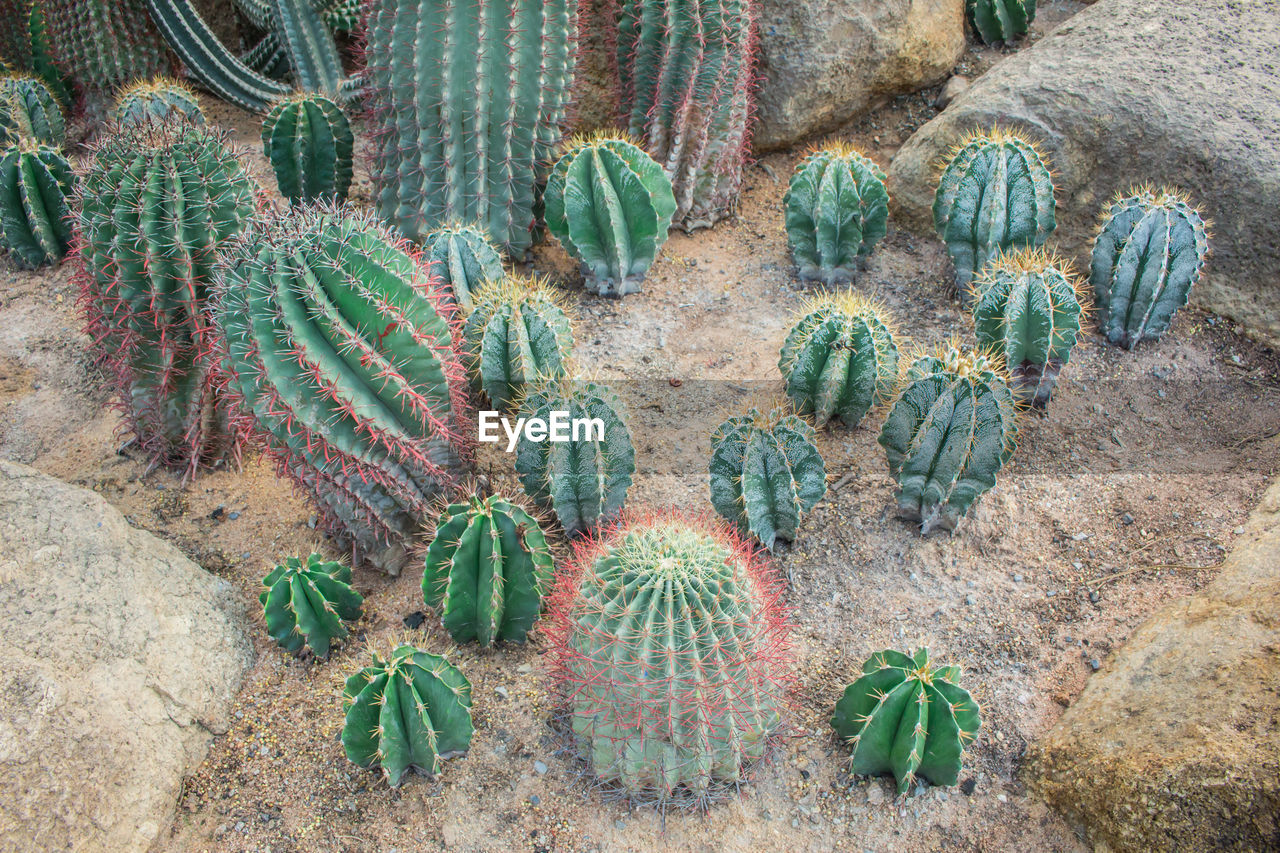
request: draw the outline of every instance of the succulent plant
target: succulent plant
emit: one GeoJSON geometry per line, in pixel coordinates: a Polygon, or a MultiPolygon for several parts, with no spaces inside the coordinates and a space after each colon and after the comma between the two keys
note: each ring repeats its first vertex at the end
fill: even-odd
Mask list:
{"type": "Polygon", "coordinates": [[[347,624],[360,618],[363,597],[351,588],[351,569],[339,562],[324,560],[321,555],[313,553],[304,560],[291,556],[270,571],[263,580],[264,589],[258,598],[263,607],[268,632],[279,645],[291,653],[298,653],[305,643],[317,657],[327,657],[332,645],[347,636],[347,624]]]}
{"type": "Polygon", "coordinates": [[[1141,340],[1155,340],[1168,329],[1174,313],[1188,302],[1190,292],[1198,280],[1208,253],[1208,234],[1206,224],[1185,194],[1175,189],[1142,186],[1116,198],[1106,212],[1092,251],[1091,280],[1102,330],[1110,342],[1132,350],[1141,340]]]}
{"type": "Polygon", "coordinates": [[[124,85],[160,74],[173,74],[176,70],[172,56],[148,14],[144,0],[36,0],[43,10],[48,42],[55,62],[77,85],[94,99],[106,97],[124,85]]]}
{"type": "Polygon", "coordinates": [[[849,427],[857,425],[870,409],[891,399],[897,388],[899,349],[892,321],[879,305],[854,293],[825,294],[807,305],[802,316],[789,332],[780,353],[779,367],[786,384],[786,392],[800,414],[812,416],[819,428],[837,417],[849,427]]]}
{"type": "Polygon", "coordinates": [[[430,264],[432,274],[441,279],[463,314],[469,314],[474,308],[474,294],[488,282],[501,280],[504,276],[502,256],[480,227],[453,223],[444,225],[427,234],[423,241],[423,254],[430,264]]]}
{"type": "Polygon", "coordinates": [[[1012,390],[1020,401],[1041,408],[1048,404],[1062,367],[1068,362],[1078,337],[1084,312],[1082,284],[1067,262],[1038,249],[1001,255],[989,263],[974,281],[975,302],[972,308],[977,342],[985,349],[999,353],[1010,371],[1012,390]]]}
{"type": "Polygon", "coordinates": [[[894,402],[877,441],[886,451],[890,472],[898,484],[896,495],[899,516],[920,522],[922,534],[939,527],[952,531],[976,500],[995,485],[997,473],[1013,453],[1016,439],[1018,407],[1008,386],[1009,380],[999,356],[983,352],[963,351],[954,339],[934,354],[922,355],[910,365],[904,385],[894,402]]]}
{"type": "Polygon", "coordinates": [[[851,772],[866,775],[894,774],[899,794],[906,794],[918,776],[936,785],[956,785],[964,748],[974,741],[981,724],[979,705],[959,684],[961,669],[954,665],[937,667],[930,664],[925,647],[910,655],[889,649],[873,654],[863,665],[861,677],[847,687],[837,705],[831,722],[837,733],[852,745],[851,772]]]}
{"type": "Polygon", "coordinates": [[[184,119],[196,125],[204,125],[205,119],[195,91],[185,84],[175,79],[167,77],[158,77],[140,81],[122,90],[117,98],[113,112],[115,121],[122,125],[150,122],[162,122],[173,118],[184,119]]]}
{"type": "Polygon", "coordinates": [[[20,265],[32,268],[59,261],[66,253],[70,244],[72,229],[68,198],[73,192],[75,177],[70,164],[52,147],[25,139],[0,151],[0,246],[8,250],[20,265]]]}
{"type": "Polygon", "coordinates": [[[212,314],[218,331],[221,369],[228,378],[228,391],[282,473],[297,482],[318,504],[322,524],[358,561],[366,560],[390,572],[398,571],[423,522],[433,513],[433,500],[452,489],[467,466],[468,448],[463,440],[466,407],[463,371],[452,347],[452,310],[442,304],[438,285],[403,241],[354,208],[314,205],[258,216],[222,260],[212,314]]]}
{"type": "Polygon", "coordinates": [[[397,788],[410,768],[434,777],[442,770],[442,760],[467,752],[474,732],[471,711],[471,685],[464,675],[444,657],[405,644],[398,647],[385,659],[375,652],[371,663],[348,678],[344,690],[344,724],[340,738],[348,759],[363,767],[379,766],[391,786],[397,788]]]}
{"type": "Polygon", "coordinates": [[[473,497],[466,503],[450,504],[438,518],[433,539],[426,553],[422,590],[427,605],[440,610],[445,627],[455,641],[489,646],[499,640],[522,643],[539,616],[542,599],[554,572],[553,559],[544,534],[537,520],[521,507],[496,494],[485,499],[473,497]]]}
{"type": "Polygon", "coordinates": [[[819,280],[828,284],[853,281],[861,259],[868,255],[887,230],[889,198],[885,186],[886,176],[877,164],[850,146],[838,145],[813,152],[799,163],[784,197],[785,221],[790,247],[802,279],[819,280]]]}
{"type": "Polygon", "coordinates": [[[354,139],[347,117],[335,102],[320,94],[301,93],[277,102],[263,123],[261,137],[264,153],[272,166],[281,194],[295,204],[320,200],[341,202],[345,200],[352,180],[354,139]]]}
{"type": "Polygon", "coordinates": [[[552,170],[544,195],[547,227],[567,251],[582,264],[587,291],[616,296],[639,291],[640,284],[667,237],[675,207],[670,180],[656,162],[628,139],[605,135],[574,139],[552,170]]]}
{"type": "Polygon", "coordinates": [[[702,805],[746,781],[785,721],[790,663],[788,622],[774,570],[753,556],[753,550],[718,521],[670,512],[628,518],[578,549],[574,562],[558,574],[550,609],[553,667],[577,754],[602,783],[615,787],[632,800],[658,805],[702,805]]]}
{"type": "Polygon", "coordinates": [[[967,16],[974,30],[985,44],[1007,43],[1026,34],[1036,14],[1036,0],[966,0],[967,16]]]}
{"type": "Polygon", "coordinates": [[[778,539],[790,541],[795,539],[801,515],[813,508],[826,492],[825,466],[822,457],[813,441],[814,429],[782,406],[765,413],[753,407],[746,415],[731,417],[719,426],[711,436],[712,453],[709,467],[711,502],[717,512],[736,526],[742,534],[758,540],[772,552],[778,539]]]}
{"type": "Polygon", "coordinates": [[[0,65],[15,71],[29,73],[39,78],[46,86],[60,105],[69,106],[72,101],[67,79],[55,63],[51,49],[43,4],[34,0],[0,0],[0,19],[11,23],[0,28],[0,65]]]}
{"type": "Polygon", "coordinates": [[[994,256],[1009,249],[1041,246],[1056,226],[1054,191],[1050,170],[1034,144],[1015,131],[996,128],[987,133],[975,133],[956,146],[941,177],[933,206],[935,228],[942,238],[955,265],[957,286],[966,309],[972,302],[971,281],[994,256]]]}
{"type": "Polygon", "coordinates": [[[44,82],[35,77],[21,74],[0,74],[0,147],[16,144],[19,140],[28,139],[56,148],[61,146],[65,140],[65,123],[60,106],[44,82]]]}

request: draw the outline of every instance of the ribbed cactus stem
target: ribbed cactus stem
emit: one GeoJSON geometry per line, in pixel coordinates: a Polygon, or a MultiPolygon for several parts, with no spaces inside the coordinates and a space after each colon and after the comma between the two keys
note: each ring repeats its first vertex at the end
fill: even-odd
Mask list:
{"type": "Polygon", "coordinates": [[[289,652],[298,653],[306,644],[317,657],[327,657],[333,644],[344,638],[348,632],[347,623],[355,621],[361,614],[362,596],[351,588],[351,568],[339,562],[326,561],[318,554],[313,553],[304,560],[297,557],[289,557],[265,576],[263,582],[264,589],[259,597],[268,632],[277,643],[289,652]]]}
{"type": "Polygon", "coordinates": [[[320,94],[298,94],[276,103],[263,123],[261,137],[264,152],[273,167],[281,193],[294,204],[319,200],[340,202],[345,200],[352,180],[354,139],[347,117],[336,103],[320,94]]]}
{"type": "Polygon", "coordinates": [[[1028,33],[1030,23],[1035,19],[1037,0],[966,0],[966,11],[968,19],[974,30],[985,44],[1007,43],[1028,33]]]}
{"type": "Polygon", "coordinates": [[[75,184],[75,176],[69,163],[54,148],[24,138],[0,153],[0,245],[7,249],[21,266],[32,268],[59,261],[67,252],[72,237],[72,219],[68,204],[75,184]]]}
{"type": "Polygon", "coordinates": [[[172,55],[148,13],[144,0],[37,0],[44,9],[50,47],[58,65],[86,92],[95,99],[107,96],[120,87],[159,74],[173,74],[176,70],[172,55]]]}
{"type": "Polygon", "coordinates": [[[113,112],[116,122],[123,125],[151,122],[163,122],[172,119],[186,120],[197,125],[204,125],[204,115],[195,91],[180,81],[165,77],[159,77],[138,82],[122,90],[117,98],[113,112]]]}
{"type": "Polygon", "coordinates": [[[489,282],[498,281],[504,277],[503,258],[481,227],[450,222],[430,232],[423,240],[423,254],[430,264],[433,275],[441,279],[463,314],[468,315],[474,308],[476,292],[489,282]]]}
{"type": "Polygon", "coordinates": [[[887,231],[889,197],[885,188],[886,176],[877,164],[850,146],[840,145],[814,151],[798,165],[784,197],[785,221],[789,243],[801,278],[823,281],[828,284],[852,281],[861,263],[887,231]]]}
{"type": "Polygon", "coordinates": [[[57,148],[65,142],[65,122],[60,106],[45,83],[35,77],[19,74],[0,75],[0,147],[15,144],[24,138],[57,148]]]}

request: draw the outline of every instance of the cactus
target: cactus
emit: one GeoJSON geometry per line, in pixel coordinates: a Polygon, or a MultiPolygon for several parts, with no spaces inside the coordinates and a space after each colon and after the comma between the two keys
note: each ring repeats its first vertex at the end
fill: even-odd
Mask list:
{"type": "Polygon", "coordinates": [[[439,287],[404,242],[355,209],[317,205],[259,216],[223,258],[212,313],[219,335],[219,354],[229,393],[282,472],[293,479],[318,503],[323,524],[358,561],[365,559],[390,572],[397,572],[437,497],[453,487],[468,458],[462,423],[466,408],[462,369],[452,348],[452,312],[440,303],[439,287]]]}
{"type": "Polygon", "coordinates": [[[963,352],[953,340],[934,353],[917,358],[908,370],[905,385],[895,400],[877,441],[886,451],[890,472],[899,484],[895,495],[900,516],[920,523],[922,534],[939,527],[952,531],[973,503],[996,484],[996,475],[1015,450],[1018,411],[1000,357],[983,352],[963,352]]]}
{"type": "Polygon", "coordinates": [[[966,0],[967,17],[975,31],[984,44],[1008,43],[1027,34],[1030,23],[1034,20],[1036,13],[1036,0],[966,0]]]}
{"type": "Polygon", "coordinates": [[[226,425],[205,356],[211,340],[205,310],[215,262],[232,237],[238,234],[255,208],[255,186],[221,132],[173,122],[107,128],[81,181],[78,196],[82,305],[99,360],[115,380],[122,410],[137,441],[156,463],[185,465],[188,474],[237,450],[222,427],[226,425]]]}
{"type": "Polygon", "coordinates": [[[866,775],[894,774],[899,794],[906,794],[918,776],[935,785],[955,785],[961,768],[963,750],[974,741],[981,724],[979,705],[959,684],[960,668],[954,665],[938,667],[931,665],[925,647],[910,655],[889,649],[873,654],[863,665],[861,677],[846,688],[833,713],[832,726],[852,747],[850,772],[866,775]]]}
{"type": "Polygon", "coordinates": [[[972,309],[979,346],[999,353],[1010,371],[1012,389],[1020,401],[1041,408],[1048,404],[1062,367],[1068,362],[1079,333],[1084,310],[1082,285],[1068,263],[1041,250],[1023,250],[999,256],[987,265],[974,281],[976,300],[972,309]]]}
{"type": "Polygon", "coordinates": [[[475,390],[484,392],[494,407],[503,412],[514,410],[528,385],[544,377],[565,377],[573,345],[573,336],[570,322],[555,292],[541,280],[511,277],[486,284],[476,295],[475,307],[465,322],[462,337],[463,359],[475,390]]]}
{"type": "Polygon", "coordinates": [[[504,277],[502,256],[481,228],[475,226],[452,223],[442,226],[429,233],[423,240],[423,253],[430,263],[433,275],[441,278],[462,313],[466,315],[474,309],[476,292],[488,282],[499,281],[504,277]]]}
{"type": "Polygon", "coordinates": [[[1166,331],[1176,311],[1187,303],[1191,290],[1198,280],[1208,253],[1208,233],[1206,223],[1184,193],[1174,189],[1143,186],[1117,197],[1107,210],[1092,251],[1091,280],[1102,330],[1110,342],[1132,350],[1141,340],[1155,340],[1166,331]]]}
{"type": "Polygon", "coordinates": [[[547,226],[566,250],[581,263],[588,292],[619,296],[640,290],[640,283],[667,237],[675,205],[670,181],[659,165],[628,140],[606,134],[573,140],[552,171],[544,194],[547,226]]]}
{"type": "Polygon", "coordinates": [[[740,190],[743,162],[749,148],[748,126],[753,107],[753,85],[756,44],[754,0],[720,0],[714,3],[699,3],[692,0],[620,0],[615,34],[623,122],[630,135],[640,140],[672,180],[676,202],[674,224],[686,230],[709,226],[732,213],[740,190]]]}
{"type": "Polygon", "coordinates": [[[737,526],[742,535],[754,537],[772,552],[778,539],[794,540],[802,513],[808,512],[826,493],[825,467],[822,457],[813,441],[814,429],[800,418],[780,406],[766,413],[754,407],[744,416],[731,417],[719,426],[711,435],[712,453],[709,468],[711,501],[718,514],[737,526]]]}
{"type": "Polygon", "coordinates": [[[786,384],[786,392],[801,414],[812,416],[819,427],[838,417],[846,426],[855,426],[872,407],[887,402],[895,393],[898,374],[899,350],[892,322],[880,306],[853,293],[825,295],[807,305],[804,314],[789,332],[781,350],[778,365],[786,384]]]}
{"type": "Polygon", "coordinates": [[[516,450],[515,466],[524,490],[535,502],[552,510],[568,536],[578,535],[601,523],[612,521],[621,512],[635,469],[634,450],[620,400],[609,388],[592,382],[563,379],[547,379],[528,388],[518,408],[521,419],[539,418],[553,430],[552,413],[563,413],[567,420],[562,423],[570,441],[535,441],[522,429],[516,450]]]}
{"type": "Polygon", "coordinates": [[[410,768],[434,777],[442,768],[441,760],[467,752],[474,732],[471,711],[471,685],[464,675],[443,657],[405,644],[397,648],[385,659],[375,652],[372,663],[347,678],[344,689],[344,725],[340,736],[347,758],[361,767],[379,766],[391,787],[398,787],[410,768]]]}
{"type": "Polygon", "coordinates": [[[373,174],[375,205],[382,218],[416,240],[444,222],[474,222],[511,256],[521,256],[532,243],[536,186],[545,175],[559,138],[573,72],[577,25],[577,0],[371,0],[366,7],[368,68],[375,154],[373,174]]]}
{"type": "Polygon", "coordinates": [[[473,496],[468,502],[449,505],[440,515],[426,555],[422,589],[426,604],[441,611],[444,626],[456,642],[474,642],[488,647],[498,640],[522,643],[540,613],[542,597],[553,575],[553,560],[544,534],[535,517],[506,499],[495,495],[483,500],[473,496]]]}
{"type": "Polygon", "coordinates": [[[32,268],[59,261],[66,254],[71,238],[71,217],[67,200],[73,191],[75,177],[70,165],[54,148],[28,140],[23,140],[0,152],[0,244],[12,254],[20,265],[32,268]]]}
{"type": "Polygon", "coordinates": [[[205,119],[195,91],[185,84],[175,79],[164,77],[158,77],[150,80],[140,81],[122,90],[117,98],[113,112],[116,123],[126,125],[147,122],[162,122],[174,117],[187,120],[196,125],[204,125],[205,119]]]}
{"type": "Polygon", "coordinates": [[[57,148],[65,142],[65,124],[61,109],[48,87],[38,78],[20,74],[0,75],[0,148],[7,147],[25,138],[57,148]]]}
{"type": "Polygon", "coordinates": [[[1034,144],[1014,131],[997,128],[988,133],[975,133],[956,146],[940,179],[933,207],[934,227],[945,242],[955,266],[957,286],[966,309],[972,303],[971,280],[995,255],[1013,248],[1041,246],[1056,226],[1054,191],[1051,173],[1034,144]]]}
{"type": "Polygon", "coordinates": [[[326,658],[332,646],[347,635],[346,623],[359,619],[363,598],[351,588],[351,568],[335,561],[324,561],[320,554],[312,553],[304,562],[296,557],[288,557],[283,564],[276,566],[263,580],[264,591],[259,595],[268,632],[281,647],[296,655],[306,643],[317,657],[326,658]]]}
{"type": "Polygon", "coordinates": [[[148,14],[144,0],[35,0],[43,9],[48,41],[56,64],[83,90],[93,99],[107,97],[122,86],[160,74],[174,74],[176,70],[172,55],[148,14]]]}
{"type": "Polygon", "coordinates": [[[789,629],[776,574],[720,522],[668,512],[627,519],[578,550],[573,564],[559,572],[549,609],[554,672],[566,710],[575,750],[600,781],[632,799],[657,805],[702,805],[746,781],[784,722],[790,666],[789,629]]]}
{"type": "Polygon", "coordinates": [[[272,165],[281,194],[295,204],[320,200],[345,201],[352,178],[354,138],[346,114],[332,101],[320,94],[298,94],[276,103],[264,122],[261,133],[264,153],[272,165]]]}
{"type": "Polygon", "coordinates": [[[786,229],[791,250],[802,279],[823,281],[828,284],[852,281],[861,261],[886,234],[889,198],[884,183],[887,178],[878,165],[852,147],[839,145],[813,152],[798,164],[784,199],[786,229]]]}

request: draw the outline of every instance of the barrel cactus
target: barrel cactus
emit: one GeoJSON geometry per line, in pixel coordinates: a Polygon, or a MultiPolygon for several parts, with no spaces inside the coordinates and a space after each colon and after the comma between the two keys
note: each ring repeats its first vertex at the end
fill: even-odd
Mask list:
{"type": "Polygon", "coordinates": [[[951,531],[979,497],[995,485],[997,474],[1013,453],[1016,438],[1018,410],[1000,357],[983,352],[963,351],[954,340],[935,353],[918,357],[908,370],[904,386],[894,402],[877,441],[886,451],[890,472],[899,485],[896,494],[898,513],[905,518],[920,523],[922,534],[940,527],[951,531]]]}
{"type": "Polygon", "coordinates": [[[789,628],[776,575],[747,545],[719,522],[669,511],[627,519],[579,549],[574,562],[559,573],[550,609],[553,671],[566,712],[574,750],[598,779],[633,800],[663,808],[673,805],[704,806],[747,780],[786,720],[790,666],[789,628]]]}
{"type": "Polygon", "coordinates": [[[466,753],[474,732],[471,709],[471,685],[464,675],[444,657],[404,644],[385,657],[373,652],[372,663],[347,678],[344,689],[344,725],[340,736],[347,758],[361,767],[379,767],[392,787],[398,787],[410,769],[435,777],[442,769],[442,760],[466,753]]]}
{"type": "Polygon", "coordinates": [[[1116,198],[1106,212],[1092,251],[1091,281],[1102,330],[1110,342],[1131,350],[1142,340],[1157,340],[1168,328],[1175,312],[1187,303],[1191,290],[1199,279],[1208,251],[1207,225],[1185,194],[1175,189],[1142,186],[1116,198]]]}
{"type": "Polygon", "coordinates": [[[16,144],[19,140],[28,139],[57,148],[65,142],[65,123],[61,108],[46,84],[36,77],[19,74],[0,75],[0,147],[16,144]]]}
{"type": "Polygon", "coordinates": [[[1015,248],[1041,246],[1056,226],[1054,188],[1049,168],[1033,143],[1017,132],[997,127],[988,133],[975,133],[955,147],[940,179],[933,206],[934,225],[954,262],[957,286],[966,308],[972,303],[971,280],[997,254],[1015,248]]]}
{"type": "Polygon", "coordinates": [[[352,180],[354,139],[347,117],[335,102],[320,94],[297,94],[276,103],[262,125],[261,137],[264,153],[272,166],[281,194],[294,204],[322,200],[341,202],[345,200],[352,180]]]}
{"type": "Polygon", "coordinates": [[[485,499],[473,497],[466,503],[451,504],[442,512],[436,524],[435,534],[426,554],[422,590],[427,605],[440,610],[443,624],[455,641],[489,646],[499,640],[522,643],[539,616],[542,599],[553,574],[553,559],[544,534],[537,520],[521,507],[496,494],[485,499]]]}
{"type": "Polygon", "coordinates": [[[57,64],[92,100],[107,98],[122,86],[160,74],[172,74],[177,70],[173,58],[152,20],[144,0],[38,0],[37,5],[43,7],[48,41],[57,64]]]}
{"type": "Polygon", "coordinates": [[[885,186],[886,176],[877,164],[850,146],[839,145],[814,151],[798,164],[784,197],[785,225],[791,250],[802,279],[819,280],[828,284],[853,281],[860,262],[887,232],[889,198],[885,186]]]}
{"type": "Polygon", "coordinates": [[[912,655],[889,649],[873,654],[863,665],[861,676],[845,690],[836,706],[831,723],[838,735],[852,745],[851,772],[866,775],[894,774],[899,794],[907,793],[918,776],[936,785],[955,785],[961,768],[963,750],[974,741],[981,724],[979,705],[960,684],[960,667],[931,665],[926,648],[920,648],[912,655]]]}
{"type": "Polygon", "coordinates": [[[675,205],[670,181],[658,164],[631,141],[606,134],[573,140],[552,171],[544,194],[547,226],[564,248],[583,265],[586,290],[603,295],[619,296],[639,291],[641,282],[667,238],[675,205]]]}
{"type": "Polygon", "coordinates": [[[1037,0],[966,0],[967,17],[978,36],[986,44],[1007,43],[1027,34],[1030,24],[1035,18],[1037,0]]]}
{"type": "Polygon", "coordinates": [[[263,607],[268,632],[281,647],[296,655],[306,644],[317,657],[326,658],[332,645],[347,636],[347,624],[360,618],[363,597],[351,588],[351,569],[339,562],[324,560],[321,555],[313,553],[304,560],[297,557],[289,557],[265,576],[259,600],[263,607]]]}
{"type": "Polygon", "coordinates": [[[778,539],[795,540],[801,515],[811,510],[827,491],[824,460],[813,441],[814,430],[798,416],[778,406],[767,413],[753,407],[746,415],[729,418],[714,431],[711,438],[712,454],[709,467],[711,502],[718,513],[736,526],[743,535],[755,538],[772,552],[778,539]]]}
{"type": "Polygon", "coordinates": [[[504,275],[502,256],[481,228],[451,222],[434,230],[423,239],[423,255],[430,264],[432,274],[442,280],[453,299],[463,314],[469,314],[474,306],[474,294],[488,282],[501,280],[504,275]]]}
{"type": "Polygon", "coordinates": [[[786,384],[786,392],[802,415],[811,415],[820,427],[837,418],[848,427],[856,426],[872,407],[887,402],[897,389],[899,349],[892,321],[878,304],[853,293],[825,295],[807,305],[802,316],[789,332],[780,352],[779,368],[786,384]]]}
{"type": "Polygon", "coordinates": [[[145,122],[162,122],[174,118],[185,120],[203,126],[205,119],[195,91],[180,81],[166,77],[157,77],[152,79],[138,82],[122,90],[117,98],[113,112],[116,122],[122,125],[135,124],[145,122]]]}
{"type": "Polygon", "coordinates": [[[67,160],[53,148],[26,138],[0,151],[0,246],[8,250],[19,265],[32,268],[59,261],[66,253],[71,239],[72,226],[68,200],[74,190],[75,176],[67,160]]]}

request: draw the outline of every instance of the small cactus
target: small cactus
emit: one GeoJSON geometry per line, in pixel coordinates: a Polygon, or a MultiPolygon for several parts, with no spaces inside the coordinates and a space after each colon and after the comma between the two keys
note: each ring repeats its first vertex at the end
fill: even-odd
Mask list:
{"type": "Polygon", "coordinates": [[[345,200],[352,180],[354,139],[347,117],[335,102],[320,94],[298,94],[277,102],[262,124],[261,137],[264,153],[272,165],[280,192],[293,204],[320,200],[340,202],[345,200]]]}
{"type": "Polygon", "coordinates": [[[10,252],[19,265],[31,268],[59,261],[66,254],[71,240],[72,224],[68,201],[75,185],[75,175],[68,161],[52,147],[25,139],[0,151],[0,245],[10,252]]]}
{"type": "Polygon", "coordinates": [[[798,164],[783,200],[788,241],[802,279],[823,281],[828,284],[852,281],[862,260],[886,234],[889,198],[885,186],[886,176],[877,164],[850,146],[839,145],[813,152],[798,164]]]}
{"type": "Polygon", "coordinates": [[[348,632],[346,624],[360,618],[363,597],[351,588],[351,568],[335,561],[325,561],[319,554],[313,553],[304,560],[290,556],[263,578],[264,591],[259,595],[268,632],[279,645],[291,653],[298,653],[305,643],[317,657],[326,658],[334,643],[346,637],[348,632]]]}
{"type": "Polygon", "coordinates": [[[28,139],[56,148],[65,142],[65,123],[61,108],[46,84],[36,77],[18,74],[0,75],[0,147],[12,145],[23,139],[28,139]]]}
{"type": "Polygon", "coordinates": [[[976,701],[959,684],[960,668],[955,665],[938,667],[931,665],[925,647],[910,655],[889,649],[873,654],[863,665],[861,677],[847,687],[835,708],[831,726],[853,747],[850,768],[854,774],[871,775],[894,774],[899,794],[906,794],[918,776],[936,785],[948,786],[956,784],[962,764],[962,751],[975,740],[981,724],[980,710],[976,701]]]}
{"type": "Polygon", "coordinates": [[[162,122],[175,118],[186,120],[195,125],[204,125],[205,119],[195,91],[185,84],[175,79],[166,77],[158,77],[138,82],[122,90],[117,98],[113,112],[116,123],[127,125],[149,122],[162,122]]]}
{"type": "Polygon", "coordinates": [[[430,265],[431,273],[442,280],[464,317],[474,309],[475,293],[488,282],[501,280],[504,276],[503,257],[480,227],[455,223],[442,226],[429,233],[423,240],[423,255],[430,265]]]}
{"type": "Polygon", "coordinates": [[[1030,24],[1035,18],[1037,0],[966,0],[967,17],[973,28],[984,44],[1007,43],[1027,34],[1030,24]]]}

